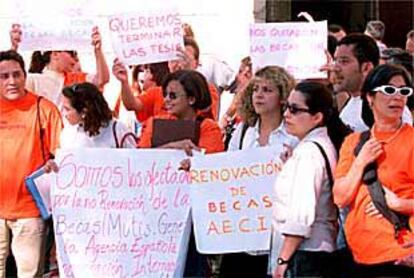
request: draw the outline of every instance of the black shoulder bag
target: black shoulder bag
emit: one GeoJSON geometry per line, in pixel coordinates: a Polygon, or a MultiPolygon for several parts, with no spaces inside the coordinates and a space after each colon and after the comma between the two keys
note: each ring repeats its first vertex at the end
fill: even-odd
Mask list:
{"type": "MultiPolygon", "coordinates": [[[[395,234],[395,239],[401,244],[404,242],[403,238],[404,234],[406,234],[408,230],[411,230],[409,226],[409,220],[408,216],[401,214],[390,209],[387,204],[385,198],[385,192],[383,188],[381,183],[378,178],[377,172],[378,164],[374,161],[366,166],[363,173],[363,182],[367,187],[373,203],[379,212],[393,225],[395,234]]],[[[362,147],[370,137],[370,130],[361,133],[360,140],[354,150],[354,154],[356,157],[362,148],[362,147]]]]}

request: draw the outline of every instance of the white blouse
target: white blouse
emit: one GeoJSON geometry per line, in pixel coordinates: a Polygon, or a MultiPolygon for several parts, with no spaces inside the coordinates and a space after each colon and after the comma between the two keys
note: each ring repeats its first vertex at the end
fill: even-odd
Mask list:
{"type": "Polygon", "coordinates": [[[336,151],[328,136],[326,127],[321,127],[313,130],[304,138],[294,150],[291,158],[288,159],[279,175],[274,187],[275,199],[273,213],[273,224],[276,230],[283,234],[302,236],[305,238],[298,250],[333,252],[336,248],[337,224],[337,211],[333,202],[332,187],[329,183],[324,157],[314,142],[318,142],[323,148],[328,158],[333,174],[336,166],[337,158],[336,151]]]}
{"type": "MultiPolygon", "coordinates": [[[[60,135],[60,146],[62,149],[67,148],[86,148],[90,147],[97,148],[116,148],[116,142],[113,133],[113,126],[114,120],[111,120],[107,127],[100,128],[100,133],[95,136],[90,136],[85,132],[83,127],[79,125],[66,125],[63,129],[60,135]]],[[[116,134],[119,145],[122,139],[130,130],[121,122],[117,120],[116,129],[116,134]]],[[[132,136],[127,136],[124,143],[122,147],[127,148],[136,148],[136,143],[132,136]]]]}
{"type": "MultiPolygon", "coordinates": [[[[293,148],[298,144],[299,140],[295,137],[287,133],[287,132],[283,123],[281,125],[270,133],[267,146],[274,146],[279,149],[280,147],[280,152],[284,151],[283,146],[284,144],[288,145],[293,148]]],[[[244,136],[242,145],[242,149],[246,149],[260,147],[259,140],[260,133],[259,132],[259,122],[258,120],[254,127],[248,127],[244,136]]],[[[237,126],[229,143],[228,151],[232,151],[239,150],[241,135],[243,126],[243,122],[237,125],[237,126]]]]}

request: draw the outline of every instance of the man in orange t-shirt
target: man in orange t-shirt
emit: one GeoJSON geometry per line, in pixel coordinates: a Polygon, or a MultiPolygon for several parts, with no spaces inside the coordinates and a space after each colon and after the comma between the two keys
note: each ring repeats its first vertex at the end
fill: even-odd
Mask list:
{"type": "Polygon", "coordinates": [[[45,226],[44,222],[39,216],[39,211],[24,183],[24,179],[48,160],[58,145],[58,140],[62,124],[60,115],[56,106],[49,101],[25,90],[26,73],[24,67],[24,62],[22,58],[17,52],[12,50],[0,52],[0,165],[2,169],[0,173],[0,277],[4,277],[6,269],[5,263],[9,251],[10,231],[12,235],[12,249],[16,262],[19,277],[41,277],[43,265],[43,251],[45,226]]]}

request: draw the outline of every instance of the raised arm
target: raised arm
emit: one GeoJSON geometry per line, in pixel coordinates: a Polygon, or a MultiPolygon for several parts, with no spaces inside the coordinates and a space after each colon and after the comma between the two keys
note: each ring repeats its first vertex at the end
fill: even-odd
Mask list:
{"type": "Polygon", "coordinates": [[[98,27],[94,27],[92,30],[91,40],[93,41],[91,43],[94,47],[94,51],[96,62],[96,75],[93,81],[95,85],[101,88],[106,84],[109,82],[110,74],[109,75],[109,70],[104,54],[102,50],[102,41],[100,33],[98,27]]]}
{"type": "Polygon", "coordinates": [[[9,33],[10,37],[11,47],[11,49],[17,51],[20,43],[21,43],[22,33],[20,24],[12,24],[12,27],[9,33]]]}
{"type": "Polygon", "coordinates": [[[138,98],[134,97],[133,93],[129,85],[128,76],[128,74],[126,68],[121,62],[119,59],[115,59],[114,62],[112,70],[114,75],[121,83],[121,98],[124,105],[127,110],[130,110],[138,112],[142,110],[143,108],[143,103],[138,98]]]}

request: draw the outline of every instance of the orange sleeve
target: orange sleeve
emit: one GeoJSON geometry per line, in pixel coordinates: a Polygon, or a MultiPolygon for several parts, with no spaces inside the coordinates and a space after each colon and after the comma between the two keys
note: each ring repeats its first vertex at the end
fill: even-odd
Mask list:
{"type": "Polygon", "coordinates": [[[352,133],[352,134],[346,137],[341,147],[338,161],[337,166],[335,172],[335,179],[344,177],[348,172],[351,167],[354,160],[355,159],[354,152],[355,147],[359,141],[360,135],[360,133],[352,133]]]}
{"type": "Polygon", "coordinates": [[[57,148],[59,148],[59,143],[60,133],[63,126],[63,125],[60,114],[57,108],[53,105],[47,104],[50,106],[48,115],[48,119],[45,124],[47,124],[47,126],[43,128],[47,131],[45,135],[45,141],[48,147],[48,151],[53,154],[55,154],[57,148]]]}
{"type": "Polygon", "coordinates": [[[153,131],[153,118],[148,118],[150,119],[146,120],[142,127],[142,130],[141,135],[139,139],[138,147],[141,148],[151,148],[151,143],[153,131]]]}
{"type": "Polygon", "coordinates": [[[156,87],[148,90],[137,97],[142,103],[143,107],[140,111],[136,111],[136,116],[138,120],[138,121],[143,122],[156,115],[155,107],[157,102],[158,102],[157,97],[160,93],[161,88],[160,87],[156,87]]]}
{"type": "Polygon", "coordinates": [[[216,122],[210,119],[206,119],[201,123],[200,132],[200,137],[198,146],[201,148],[206,150],[206,153],[213,153],[220,152],[224,151],[224,143],[223,143],[221,130],[216,122]]]}
{"type": "Polygon", "coordinates": [[[87,74],[82,72],[70,72],[65,74],[64,85],[65,86],[69,86],[76,83],[82,83],[86,81],[86,78],[87,74]]]}
{"type": "Polygon", "coordinates": [[[211,107],[211,111],[214,120],[218,121],[219,103],[219,95],[215,86],[211,84],[209,85],[209,89],[211,97],[212,102],[211,107]]]}

